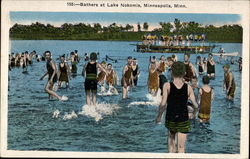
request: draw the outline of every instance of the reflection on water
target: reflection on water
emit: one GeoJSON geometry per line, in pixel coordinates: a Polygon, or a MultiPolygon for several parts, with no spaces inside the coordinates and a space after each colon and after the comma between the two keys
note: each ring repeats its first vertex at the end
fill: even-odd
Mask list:
{"type": "MultiPolygon", "coordinates": [[[[137,58],[141,72],[137,87],[130,90],[129,99],[125,100],[121,99],[121,86],[116,87],[120,95],[110,96],[98,96],[97,101],[99,104],[95,107],[85,105],[85,92],[83,86],[84,78],[80,76],[84,62],[82,60],[78,65],[78,75],[70,80],[69,89],[57,89],[58,94],[65,95],[70,99],[66,102],[61,102],[56,100],[48,101],[48,95],[44,92],[44,88],[47,78],[40,82],[39,79],[46,70],[45,62],[34,62],[33,66],[28,68],[28,74],[22,74],[20,69],[14,69],[9,72],[8,115],[8,149],[15,150],[37,150],[60,151],[92,151],[131,152],[166,152],[166,140],[167,130],[163,124],[157,126],[154,121],[158,110],[159,98],[150,96],[147,91],[148,65],[149,56],[155,55],[158,59],[162,54],[139,53],[133,52],[135,46],[129,44],[134,42],[84,41],[11,41],[11,52],[19,52],[36,50],[39,55],[49,49],[53,54],[53,58],[56,59],[61,55],[77,49],[81,58],[85,52],[100,52],[101,62],[107,54],[118,61],[118,63],[111,62],[120,79],[122,68],[126,61],[128,55],[137,58]]],[[[187,153],[239,153],[240,129],[240,118],[241,106],[240,99],[241,75],[236,64],[231,66],[237,86],[234,103],[231,103],[225,99],[225,94],[222,87],[223,77],[223,64],[216,64],[216,78],[209,83],[215,89],[215,96],[212,105],[211,119],[210,123],[199,123],[198,120],[193,120],[191,133],[188,136],[186,147],[187,153]]],[[[231,52],[237,51],[241,53],[241,44],[222,43],[226,51],[231,52]]],[[[183,55],[178,53],[178,59],[183,61],[183,55]]],[[[191,55],[191,61],[195,62],[196,55],[191,55]]],[[[199,77],[199,84],[201,87],[201,77],[199,77]]]]}

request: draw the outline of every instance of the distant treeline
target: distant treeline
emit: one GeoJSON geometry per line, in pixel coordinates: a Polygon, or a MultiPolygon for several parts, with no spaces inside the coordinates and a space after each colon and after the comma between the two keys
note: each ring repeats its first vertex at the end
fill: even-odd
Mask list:
{"type": "Polygon", "coordinates": [[[82,23],[75,24],[65,23],[59,27],[54,26],[49,24],[42,24],[38,22],[28,25],[14,24],[10,29],[10,38],[14,40],[111,40],[134,41],[141,41],[143,35],[147,34],[164,35],[181,35],[185,36],[191,34],[206,34],[206,41],[215,42],[242,42],[242,36],[243,30],[241,26],[236,24],[232,25],[225,25],[220,27],[216,27],[212,25],[202,26],[201,24],[194,22],[181,22],[177,19],[175,19],[174,24],[162,22],[160,22],[160,28],[156,28],[152,31],[148,31],[149,25],[146,21],[142,24],[138,23],[136,28],[132,25],[128,24],[124,26],[113,23],[108,26],[103,26],[97,22],[93,25],[82,23]]]}

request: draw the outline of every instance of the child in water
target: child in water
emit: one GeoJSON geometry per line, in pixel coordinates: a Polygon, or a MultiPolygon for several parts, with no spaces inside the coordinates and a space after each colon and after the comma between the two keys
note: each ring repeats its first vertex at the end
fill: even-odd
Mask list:
{"type": "Polygon", "coordinates": [[[188,115],[188,111],[187,104],[189,98],[194,106],[196,112],[198,105],[195,98],[192,87],[184,82],[183,78],[185,74],[185,66],[183,62],[175,62],[172,67],[173,82],[168,82],[164,84],[163,89],[163,95],[161,103],[159,107],[159,111],[156,119],[156,123],[160,123],[163,114],[166,110],[166,116],[165,125],[168,130],[168,149],[170,153],[176,153],[174,152],[185,153],[185,143],[187,135],[190,131],[190,123],[188,115]],[[178,148],[176,152],[176,144],[177,142],[178,148]]]}
{"type": "Polygon", "coordinates": [[[200,101],[200,107],[198,116],[200,120],[200,122],[208,122],[210,119],[211,108],[211,104],[213,99],[213,88],[209,86],[210,78],[207,76],[203,76],[202,82],[203,80],[203,84],[202,89],[201,87],[199,91],[200,101]]]}

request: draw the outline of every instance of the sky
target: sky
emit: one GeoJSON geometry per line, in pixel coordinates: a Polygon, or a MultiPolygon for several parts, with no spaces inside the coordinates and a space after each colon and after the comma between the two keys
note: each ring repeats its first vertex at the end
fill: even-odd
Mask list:
{"type": "Polygon", "coordinates": [[[234,14],[196,14],[198,13],[193,14],[187,13],[189,14],[179,13],[124,13],[90,12],[10,12],[11,25],[14,25],[15,23],[24,24],[29,24],[33,23],[38,22],[45,24],[51,24],[55,26],[59,26],[65,23],[73,23],[73,24],[82,22],[83,23],[91,24],[95,23],[99,23],[106,26],[111,24],[115,22],[115,23],[123,25],[127,24],[134,25],[138,23],[142,24],[147,21],[149,25],[152,29],[159,26],[159,22],[173,22],[175,18],[179,19],[182,22],[187,22],[194,21],[199,23],[203,25],[209,25],[211,24],[217,26],[233,24],[241,24],[241,19],[240,15],[234,14]]]}

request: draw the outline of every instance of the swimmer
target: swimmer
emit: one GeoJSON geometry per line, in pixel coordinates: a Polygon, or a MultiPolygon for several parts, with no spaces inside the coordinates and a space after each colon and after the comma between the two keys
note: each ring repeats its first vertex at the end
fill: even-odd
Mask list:
{"type": "Polygon", "coordinates": [[[233,100],[236,87],[236,86],[233,74],[230,70],[230,65],[226,64],[223,66],[224,72],[224,90],[226,91],[226,95],[228,100],[233,100]]]}
{"type": "Polygon", "coordinates": [[[96,103],[97,85],[97,73],[98,69],[105,72],[106,73],[105,67],[104,69],[101,65],[102,64],[97,63],[97,54],[93,52],[90,55],[90,61],[87,63],[86,63],[84,67],[84,71],[85,83],[84,82],[86,97],[86,104],[89,105],[94,105],[95,107],[96,103]],[[92,100],[91,98],[92,96],[92,100]]]}
{"type": "Polygon", "coordinates": [[[153,95],[154,96],[156,96],[159,88],[159,74],[157,70],[159,66],[158,62],[156,60],[155,56],[151,57],[153,58],[150,57],[149,71],[148,82],[148,87],[149,93],[153,95]]]}
{"type": "Polygon", "coordinates": [[[47,67],[47,72],[39,79],[42,80],[43,80],[46,75],[49,75],[48,81],[45,87],[45,91],[48,93],[49,97],[50,100],[52,95],[53,96],[57,98],[58,100],[62,101],[66,101],[68,98],[66,96],[62,96],[62,97],[58,95],[53,91],[53,87],[54,85],[57,81],[57,76],[56,71],[57,73],[56,66],[56,65],[54,61],[51,57],[51,53],[50,51],[46,51],[44,54],[47,61],[46,65],[47,67]]]}
{"type": "Polygon", "coordinates": [[[208,122],[210,119],[211,105],[213,98],[213,88],[209,86],[209,84],[210,78],[207,76],[203,76],[202,81],[203,81],[203,85],[201,89],[200,87],[199,93],[200,99],[200,107],[198,116],[200,120],[200,122],[208,122]]]}
{"type": "MultiPolygon", "coordinates": [[[[100,70],[97,72],[99,72],[97,76],[97,80],[99,85],[100,85],[101,89],[101,93],[104,93],[106,91],[105,86],[106,75],[106,71],[105,71],[100,70]]],[[[104,68],[106,70],[107,66],[106,62],[104,61],[103,60],[101,64],[102,68],[104,68]]]]}
{"type": "Polygon", "coordinates": [[[66,88],[70,87],[69,86],[69,79],[68,77],[70,73],[70,70],[68,65],[65,61],[65,55],[64,55],[60,57],[61,62],[59,64],[59,70],[60,74],[59,77],[59,81],[58,85],[60,89],[61,87],[62,82],[65,82],[66,84],[66,88]]]}
{"type": "Polygon", "coordinates": [[[209,78],[214,78],[215,76],[215,62],[213,60],[213,54],[211,53],[210,52],[208,56],[207,67],[207,74],[209,78]]]}
{"type": "Polygon", "coordinates": [[[158,114],[156,118],[156,123],[160,123],[163,114],[166,110],[166,116],[165,125],[168,130],[168,151],[171,153],[185,153],[185,144],[187,136],[187,133],[189,133],[191,128],[190,123],[188,116],[187,102],[189,98],[194,106],[196,112],[198,105],[196,102],[193,90],[190,85],[184,82],[183,78],[185,74],[185,65],[181,62],[175,62],[172,67],[173,82],[168,82],[164,84],[163,89],[164,89],[163,94],[162,100],[160,104],[158,114]],[[177,145],[177,150],[175,149],[177,145]]]}
{"type": "Polygon", "coordinates": [[[196,76],[195,70],[193,64],[189,61],[190,57],[190,54],[185,53],[184,56],[184,62],[186,73],[184,77],[184,79],[186,82],[190,82],[193,77],[197,77],[196,76]]]}
{"type": "Polygon", "coordinates": [[[117,96],[118,92],[117,89],[114,87],[117,83],[118,78],[117,73],[113,70],[112,66],[113,65],[109,63],[107,66],[107,71],[106,82],[109,87],[108,93],[109,92],[113,94],[116,94],[117,96]]]}
{"type": "Polygon", "coordinates": [[[133,60],[131,56],[130,55],[127,59],[127,63],[124,67],[123,69],[121,82],[122,90],[122,98],[124,99],[128,98],[128,91],[131,85],[133,88],[134,84],[133,75],[132,62],[133,60]]]}
{"type": "Polygon", "coordinates": [[[139,66],[138,66],[136,58],[134,58],[132,64],[133,74],[133,78],[134,86],[137,86],[138,78],[140,74],[139,66]]]}

